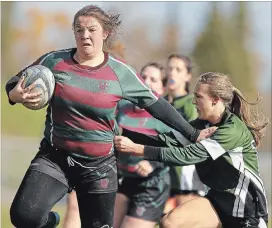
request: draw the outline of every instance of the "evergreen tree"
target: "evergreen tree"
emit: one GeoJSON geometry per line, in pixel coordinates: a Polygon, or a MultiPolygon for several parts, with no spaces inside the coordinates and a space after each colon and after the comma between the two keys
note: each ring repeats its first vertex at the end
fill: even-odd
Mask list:
{"type": "Polygon", "coordinates": [[[248,27],[247,9],[245,3],[239,4],[231,20],[226,20],[219,9],[217,2],[212,2],[212,9],[209,15],[207,24],[202,33],[198,38],[192,53],[194,59],[200,70],[200,73],[204,72],[213,71],[221,72],[230,75],[233,83],[236,86],[249,96],[253,93],[256,95],[255,90],[256,92],[256,67],[254,71],[253,56],[249,46],[247,45],[248,35],[248,27]]]}

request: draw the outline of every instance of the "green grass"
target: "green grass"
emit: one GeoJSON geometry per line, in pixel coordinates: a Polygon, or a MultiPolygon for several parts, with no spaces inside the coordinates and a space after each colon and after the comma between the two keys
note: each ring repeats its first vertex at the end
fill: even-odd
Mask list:
{"type": "MultiPolygon", "coordinates": [[[[1,227],[6,228],[13,228],[15,227],[11,224],[9,214],[9,210],[10,206],[8,205],[2,205],[1,208],[1,227]]],[[[56,211],[60,214],[61,222],[60,220],[60,225],[57,227],[62,227],[62,222],[64,217],[65,211],[65,206],[61,206],[57,205],[51,210],[56,211]]]]}
{"type": "Polygon", "coordinates": [[[33,137],[42,135],[44,127],[46,108],[39,110],[30,110],[20,104],[17,104],[13,106],[10,105],[4,88],[2,85],[1,90],[1,119],[2,117],[1,124],[1,134],[7,134],[19,136],[28,136],[33,137]]]}

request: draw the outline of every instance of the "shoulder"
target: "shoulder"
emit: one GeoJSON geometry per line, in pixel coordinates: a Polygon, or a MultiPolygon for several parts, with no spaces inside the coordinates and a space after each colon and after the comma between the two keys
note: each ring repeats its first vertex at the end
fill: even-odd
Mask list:
{"type": "Polygon", "coordinates": [[[64,59],[71,58],[72,48],[68,49],[55,50],[47,53],[46,53],[39,58],[39,64],[41,64],[50,67],[50,66],[54,65],[55,62],[59,62],[59,61],[64,59]]]}
{"type": "Polygon", "coordinates": [[[47,53],[45,57],[48,59],[64,59],[69,57],[70,58],[71,58],[71,54],[73,49],[71,48],[67,49],[65,49],[55,50],[48,53],[47,53]]]}
{"type": "Polygon", "coordinates": [[[230,115],[224,123],[218,127],[218,130],[223,133],[225,134],[232,135],[236,136],[237,135],[242,133],[246,128],[246,126],[235,114],[231,113],[230,115]]]}
{"type": "Polygon", "coordinates": [[[241,138],[244,137],[245,133],[248,135],[249,131],[246,126],[236,115],[232,114],[231,114],[229,118],[221,125],[218,128],[215,133],[210,138],[215,140],[219,143],[227,150],[233,149],[235,147],[240,146],[241,138]]]}
{"type": "Polygon", "coordinates": [[[117,75],[117,76],[121,76],[125,74],[129,74],[136,75],[137,73],[135,69],[135,68],[130,65],[125,61],[122,59],[116,57],[110,54],[109,53],[109,57],[108,64],[117,75]]]}

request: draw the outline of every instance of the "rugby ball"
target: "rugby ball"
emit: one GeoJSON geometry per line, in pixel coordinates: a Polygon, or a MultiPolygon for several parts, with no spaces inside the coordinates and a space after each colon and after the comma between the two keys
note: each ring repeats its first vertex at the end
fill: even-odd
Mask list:
{"type": "Polygon", "coordinates": [[[38,110],[44,108],[50,101],[53,95],[53,94],[55,87],[55,79],[53,74],[50,69],[44,66],[40,65],[34,65],[29,67],[24,71],[22,75],[24,78],[23,84],[22,85],[24,89],[34,83],[35,87],[29,92],[31,93],[38,92],[42,92],[41,96],[41,100],[38,104],[34,105],[30,103],[23,103],[23,105],[29,109],[36,110],[38,110]]]}

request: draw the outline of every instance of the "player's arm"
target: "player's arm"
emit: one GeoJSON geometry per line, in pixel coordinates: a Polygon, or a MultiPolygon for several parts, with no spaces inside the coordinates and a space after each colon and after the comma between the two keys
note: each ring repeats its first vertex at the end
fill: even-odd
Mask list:
{"type": "Polygon", "coordinates": [[[148,160],[162,162],[167,165],[181,166],[188,165],[196,164],[205,161],[211,157],[205,147],[200,143],[191,144],[183,148],[181,147],[160,147],[146,146],[141,144],[137,144],[133,142],[129,139],[121,136],[117,136],[114,140],[114,144],[118,151],[124,152],[131,153],[135,156],[143,156],[145,160],[148,160]]]}
{"type": "Polygon", "coordinates": [[[28,94],[28,93],[33,87],[33,85],[31,85],[27,88],[23,88],[22,85],[24,79],[24,75],[23,74],[26,69],[31,66],[39,64],[44,64],[46,61],[46,57],[51,53],[46,53],[46,54],[37,59],[37,60],[19,72],[14,76],[7,82],[5,87],[7,95],[9,99],[9,104],[13,105],[17,103],[27,102],[31,102],[35,103],[40,95],[39,93],[28,94]]]}
{"type": "Polygon", "coordinates": [[[175,146],[175,147],[164,148],[160,147],[145,146],[137,144],[135,146],[135,154],[141,154],[146,160],[150,160],[159,161],[169,165],[185,165],[196,164],[204,161],[208,159],[216,160],[217,159],[228,151],[233,149],[237,144],[240,138],[236,136],[238,131],[233,124],[226,124],[221,126],[217,130],[210,138],[202,140],[198,143],[190,144],[183,148],[175,146]]]}
{"type": "Polygon", "coordinates": [[[119,77],[119,79],[123,95],[123,98],[128,100],[132,102],[141,108],[145,109],[154,117],[158,119],[170,127],[178,131],[185,136],[189,140],[194,142],[204,138],[210,135],[211,131],[207,130],[200,131],[191,126],[175,109],[174,107],[164,99],[159,97],[147,87],[141,77],[131,68],[127,65],[127,69],[124,69],[124,74],[119,77]]]}
{"type": "Polygon", "coordinates": [[[115,146],[118,151],[132,153],[136,156],[143,156],[145,160],[150,160],[162,162],[168,165],[174,165],[178,166],[196,164],[204,161],[208,159],[212,159],[215,160],[224,154],[228,151],[235,147],[239,139],[235,133],[237,130],[233,124],[225,124],[227,125],[220,126],[216,132],[210,138],[202,140],[198,143],[191,144],[183,148],[178,146],[170,147],[161,147],[145,146],[141,144],[137,144],[133,142],[129,139],[125,137],[119,136],[114,139],[115,146]]]}

